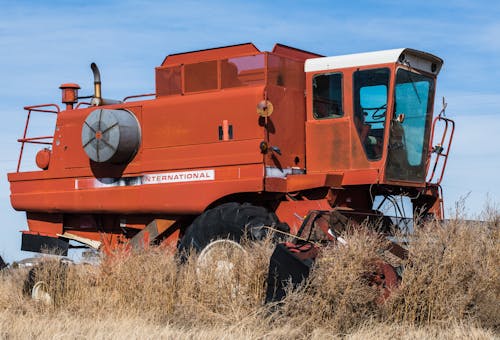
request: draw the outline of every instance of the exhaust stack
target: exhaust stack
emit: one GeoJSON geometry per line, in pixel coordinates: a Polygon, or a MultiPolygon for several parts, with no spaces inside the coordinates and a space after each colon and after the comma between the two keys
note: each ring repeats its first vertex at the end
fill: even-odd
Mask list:
{"type": "Polygon", "coordinates": [[[94,95],[91,101],[91,105],[96,106],[118,104],[122,103],[122,101],[102,98],[101,89],[101,81],[100,72],[97,65],[93,62],[90,64],[92,70],[94,78],[94,95]]]}
{"type": "Polygon", "coordinates": [[[92,100],[92,105],[97,106],[101,105],[102,103],[101,87],[101,83],[100,72],[97,65],[93,62],[92,62],[90,66],[92,70],[94,78],[94,96],[92,100]]]}

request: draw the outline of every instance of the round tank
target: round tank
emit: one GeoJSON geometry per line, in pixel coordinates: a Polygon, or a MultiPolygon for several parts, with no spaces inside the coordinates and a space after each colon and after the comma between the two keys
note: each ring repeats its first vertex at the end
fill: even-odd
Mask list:
{"type": "Polygon", "coordinates": [[[131,161],[139,148],[141,139],[141,135],[139,123],[134,114],[127,110],[121,109],[117,110],[101,109],[96,109],[87,116],[82,128],[82,145],[89,158],[95,162],[101,163],[108,162],[119,164],[122,163],[127,163],[131,161]]]}

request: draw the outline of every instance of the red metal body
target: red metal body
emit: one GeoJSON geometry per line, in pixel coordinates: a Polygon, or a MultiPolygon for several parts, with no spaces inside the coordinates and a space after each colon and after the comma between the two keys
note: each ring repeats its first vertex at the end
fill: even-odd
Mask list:
{"type": "MultiPolygon", "coordinates": [[[[424,178],[420,181],[389,178],[386,172],[394,113],[396,74],[400,68],[411,69],[398,60],[322,70],[306,71],[303,66],[306,60],[322,59],[318,55],[277,44],[272,52],[261,52],[252,43],[167,56],[162,65],[156,68],[156,93],[127,97],[121,102],[101,106],[75,101],[76,83],[62,86],[66,110],[62,111],[54,104],[27,107],[28,116],[23,136],[17,172],[8,174],[11,185],[11,203],[16,210],[27,211],[29,232],[59,237],[65,233],[100,242],[108,249],[127,242],[155,221],[168,221],[157,237],[174,243],[191,219],[209,208],[228,201],[245,201],[265,206],[296,231],[303,217],[310,210],[337,207],[367,212],[373,210],[373,197],[377,195],[406,194],[414,197],[414,208],[442,217],[442,202],[438,188],[443,172],[439,173],[437,184],[428,184],[424,178]],[[82,127],[90,113],[99,108],[130,111],[139,123],[141,137],[140,146],[130,162],[119,164],[93,162],[82,148],[82,127]],[[381,145],[380,158],[368,159],[356,124],[353,80],[357,71],[385,68],[390,76],[383,132],[376,141],[381,145]],[[333,119],[316,119],[313,106],[315,76],[332,73],[342,73],[343,116],[333,119]],[[34,110],[58,114],[54,136],[26,137],[30,115],[34,110]],[[24,143],[43,143],[51,146],[50,154],[41,154],[41,164],[46,164],[45,170],[20,172],[24,143]],[[262,101],[269,115],[258,115],[262,101]]],[[[425,144],[431,143],[430,127],[427,123],[425,144]]],[[[435,80],[437,74],[430,71],[425,75],[435,80]]],[[[432,56],[425,60],[439,60],[432,56]]]]}

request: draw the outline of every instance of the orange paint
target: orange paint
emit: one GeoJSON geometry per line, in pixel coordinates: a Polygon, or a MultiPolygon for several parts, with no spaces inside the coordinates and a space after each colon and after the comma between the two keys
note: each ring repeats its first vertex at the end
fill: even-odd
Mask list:
{"type": "MultiPolygon", "coordinates": [[[[265,205],[277,211],[280,219],[293,224],[293,230],[297,229],[295,213],[302,215],[311,209],[329,209],[334,205],[367,211],[372,208],[370,198],[373,188],[382,192],[396,187],[414,194],[420,193],[430,199],[421,199],[418,204],[430,204],[429,211],[442,216],[439,190],[429,189],[425,181],[387,181],[385,175],[395,92],[394,87],[396,69],[403,67],[397,62],[305,72],[304,61],[319,55],[278,44],[272,52],[261,52],[252,43],[234,46],[170,55],[156,69],[156,97],[149,100],[135,96],[139,101],[118,103],[101,107],[76,107],[78,84],[61,84],[66,111],[60,111],[58,107],[55,135],[42,137],[50,140],[51,151],[39,153],[37,163],[45,171],[17,172],[7,174],[11,187],[11,203],[16,210],[27,211],[30,230],[52,235],[69,230],[76,235],[102,241],[108,251],[127,242],[134,234],[127,229],[144,229],[152,220],[167,217],[179,221],[161,232],[170,235],[164,242],[174,244],[186,226],[182,221],[183,216],[192,218],[218,202],[236,199],[265,205]],[[82,147],[82,125],[91,112],[102,108],[113,110],[128,110],[136,117],[141,133],[141,141],[133,160],[120,164],[91,162],[82,147]],[[381,158],[369,160],[362,144],[366,137],[358,133],[354,116],[353,77],[356,71],[386,68],[390,74],[384,134],[378,137],[381,158]],[[343,81],[342,89],[343,115],[337,118],[317,119],[313,113],[314,76],[341,72],[343,81]],[[272,103],[273,113],[268,117],[259,117],[256,106],[263,102],[272,103]],[[286,201],[286,195],[294,195],[299,198],[293,204],[286,201]],[[124,224],[125,218],[136,222],[124,224]],[[262,141],[268,146],[262,150],[262,141]]],[[[104,144],[109,130],[99,128],[95,133],[95,139],[104,144]]],[[[26,136],[29,117],[21,143],[35,143],[39,139],[26,136]]],[[[46,110],[46,105],[28,108],[29,112],[46,110]]],[[[427,74],[434,80],[437,75],[427,74]]]]}

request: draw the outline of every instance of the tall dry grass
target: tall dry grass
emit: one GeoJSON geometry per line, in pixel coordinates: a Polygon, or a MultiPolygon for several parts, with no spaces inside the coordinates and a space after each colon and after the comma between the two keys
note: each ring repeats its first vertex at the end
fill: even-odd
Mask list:
{"type": "Polygon", "coordinates": [[[428,324],[435,321],[458,320],[472,320],[485,327],[499,327],[500,323],[500,229],[498,225],[479,224],[455,221],[446,225],[430,224],[419,230],[414,237],[410,249],[410,261],[406,266],[401,287],[387,306],[387,320],[401,320],[419,324],[428,324]]]}
{"type": "Polygon", "coordinates": [[[453,338],[467,336],[475,338],[492,338],[500,336],[500,225],[493,223],[476,224],[457,220],[444,225],[432,223],[420,227],[411,238],[408,261],[404,262],[404,275],[399,289],[383,304],[377,303],[380,288],[368,285],[364,277],[374,258],[386,256],[380,251],[384,243],[367,230],[350,230],[344,236],[349,246],[331,246],[324,250],[311,276],[304,285],[289,293],[284,302],[278,306],[263,305],[269,260],[274,247],[269,240],[245,245],[247,254],[235,259],[238,264],[228,276],[219,270],[200,270],[194,255],[184,265],[180,265],[169,249],[157,248],[133,254],[121,254],[103,261],[99,266],[80,265],[63,268],[65,280],[54,279],[54,273],[61,275],[61,268],[57,262],[47,262],[39,277],[53,285],[54,303],[50,305],[35,302],[23,295],[22,284],[28,272],[21,270],[13,270],[2,273],[0,279],[0,338],[50,337],[59,336],[107,338],[130,337],[209,338],[320,338],[347,335],[352,338],[381,337],[385,336],[406,338],[423,337],[453,338]]]}

